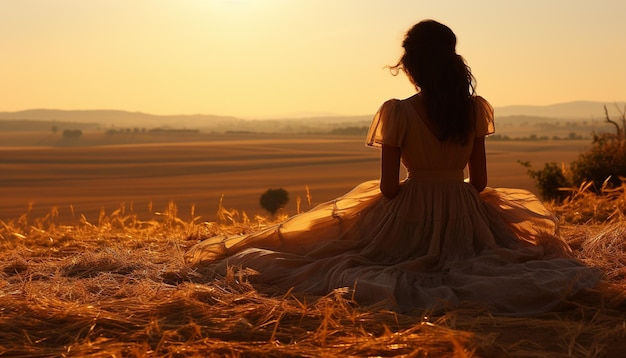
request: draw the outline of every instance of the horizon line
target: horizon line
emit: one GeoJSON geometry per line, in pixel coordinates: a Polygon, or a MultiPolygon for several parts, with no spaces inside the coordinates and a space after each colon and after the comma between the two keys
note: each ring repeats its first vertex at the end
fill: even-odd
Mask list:
{"type": "MultiPolygon", "coordinates": [[[[102,108],[94,109],[77,109],[45,108],[41,107],[39,108],[32,108],[17,110],[0,110],[0,113],[17,113],[33,111],[49,111],[72,112],[123,112],[133,114],[140,114],[163,117],[178,116],[211,116],[252,120],[273,120],[291,118],[305,119],[306,118],[343,117],[368,116],[372,114],[343,114],[324,111],[316,112],[289,113],[265,116],[244,116],[223,114],[205,113],[195,112],[197,113],[181,113],[159,114],[151,112],[138,110],[116,109],[106,109],[102,108]]],[[[501,109],[519,107],[545,108],[555,106],[579,103],[597,103],[607,105],[626,105],[626,101],[612,101],[586,100],[571,100],[573,101],[560,102],[544,105],[522,104],[504,105],[492,106],[496,109],[501,109]]]]}

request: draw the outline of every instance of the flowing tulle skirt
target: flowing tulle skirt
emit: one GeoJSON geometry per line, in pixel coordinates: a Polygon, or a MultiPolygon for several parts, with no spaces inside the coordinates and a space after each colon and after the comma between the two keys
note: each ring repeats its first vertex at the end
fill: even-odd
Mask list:
{"type": "Polygon", "coordinates": [[[425,182],[408,179],[402,183],[400,193],[393,199],[384,198],[379,189],[379,181],[370,181],[360,184],[344,196],[322,204],[309,211],[292,217],[284,222],[252,234],[209,238],[192,247],[185,256],[192,265],[207,265],[224,274],[228,266],[254,269],[256,273],[251,280],[314,295],[323,295],[337,288],[348,287],[351,295],[361,304],[385,303],[395,310],[429,309],[434,310],[467,302],[487,305],[494,313],[523,315],[549,311],[582,290],[594,287],[600,279],[599,273],[569,256],[569,246],[558,237],[556,219],[532,193],[518,189],[487,189],[480,194],[465,182],[425,182]]]}

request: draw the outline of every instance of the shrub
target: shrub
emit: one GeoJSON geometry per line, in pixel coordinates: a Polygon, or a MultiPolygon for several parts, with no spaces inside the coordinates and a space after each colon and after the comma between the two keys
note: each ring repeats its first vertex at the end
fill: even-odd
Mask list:
{"type": "Polygon", "coordinates": [[[566,198],[569,194],[567,191],[561,189],[571,187],[571,182],[565,173],[565,171],[554,162],[545,163],[544,168],[540,170],[534,170],[530,169],[531,166],[529,162],[518,161],[519,163],[528,168],[527,174],[533,179],[541,197],[546,200],[550,200],[561,201],[566,198]]]}
{"type": "Polygon", "coordinates": [[[584,182],[593,182],[592,187],[593,191],[599,192],[606,180],[610,187],[617,187],[621,185],[621,181],[620,177],[626,177],[626,141],[613,138],[607,140],[607,135],[601,140],[594,139],[593,145],[588,151],[581,153],[577,159],[571,163],[572,182],[577,186],[584,182]]]}
{"type": "Polygon", "coordinates": [[[261,195],[260,200],[260,205],[267,211],[272,215],[273,215],[288,202],[288,192],[281,188],[277,189],[269,189],[261,195]]]}
{"type": "MultiPolygon", "coordinates": [[[[593,192],[600,193],[604,188],[619,187],[626,176],[626,108],[620,112],[620,120],[621,124],[610,119],[606,105],[604,109],[607,122],[613,124],[616,129],[616,133],[606,133],[599,135],[594,134],[591,148],[585,152],[581,153],[577,159],[571,163],[570,169],[560,168],[554,163],[546,163],[543,169],[536,171],[530,169],[530,163],[519,161],[523,166],[527,167],[529,176],[534,179],[540,195],[543,199],[561,201],[569,195],[559,188],[578,187],[590,182],[590,188],[593,192]]],[[[576,133],[569,133],[571,138],[576,133]]]]}

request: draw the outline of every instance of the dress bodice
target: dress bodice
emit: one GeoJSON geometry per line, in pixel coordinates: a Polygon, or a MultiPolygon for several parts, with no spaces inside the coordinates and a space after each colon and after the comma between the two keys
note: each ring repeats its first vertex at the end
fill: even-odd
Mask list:
{"type": "MultiPolygon", "coordinates": [[[[468,162],[473,148],[473,140],[469,139],[465,145],[449,140],[442,141],[429,129],[425,115],[426,111],[421,108],[421,101],[416,101],[416,96],[401,100],[393,99],[385,102],[374,118],[374,122],[369,131],[366,144],[370,146],[379,147],[383,144],[400,147],[402,164],[406,167],[410,177],[429,177],[440,172],[444,180],[464,169],[468,162]]],[[[489,103],[481,97],[475,97],[474,102],[476,106],[476,126],[472,138],[487,135],[494,132],[493,117],[493,110],[489,103]]]]}

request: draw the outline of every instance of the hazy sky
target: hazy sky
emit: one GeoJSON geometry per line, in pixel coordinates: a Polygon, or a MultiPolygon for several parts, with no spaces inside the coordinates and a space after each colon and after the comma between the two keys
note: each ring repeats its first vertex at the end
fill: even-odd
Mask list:
{"type": "Polygon", "coordinates": [[[497,106],[524,104],[542,105],[577,100],[595,100],[609,103],[626,100],[626,0],[535,0],[515,1],[493,0],[393,0],[0,0],[0,111],[14,111],[33,108],[80,109],[119,109],[160,114],[217,114],[256,118],[308,113],[371,114],[386,98],[405,98],[414,92],[404,76],[393,77],[383,66],[396,64],[405,30],[421,19],[432,18],[449,25],[457,35],[459,53],[465,57],[478,80],[478,92],[497,106]]]}

